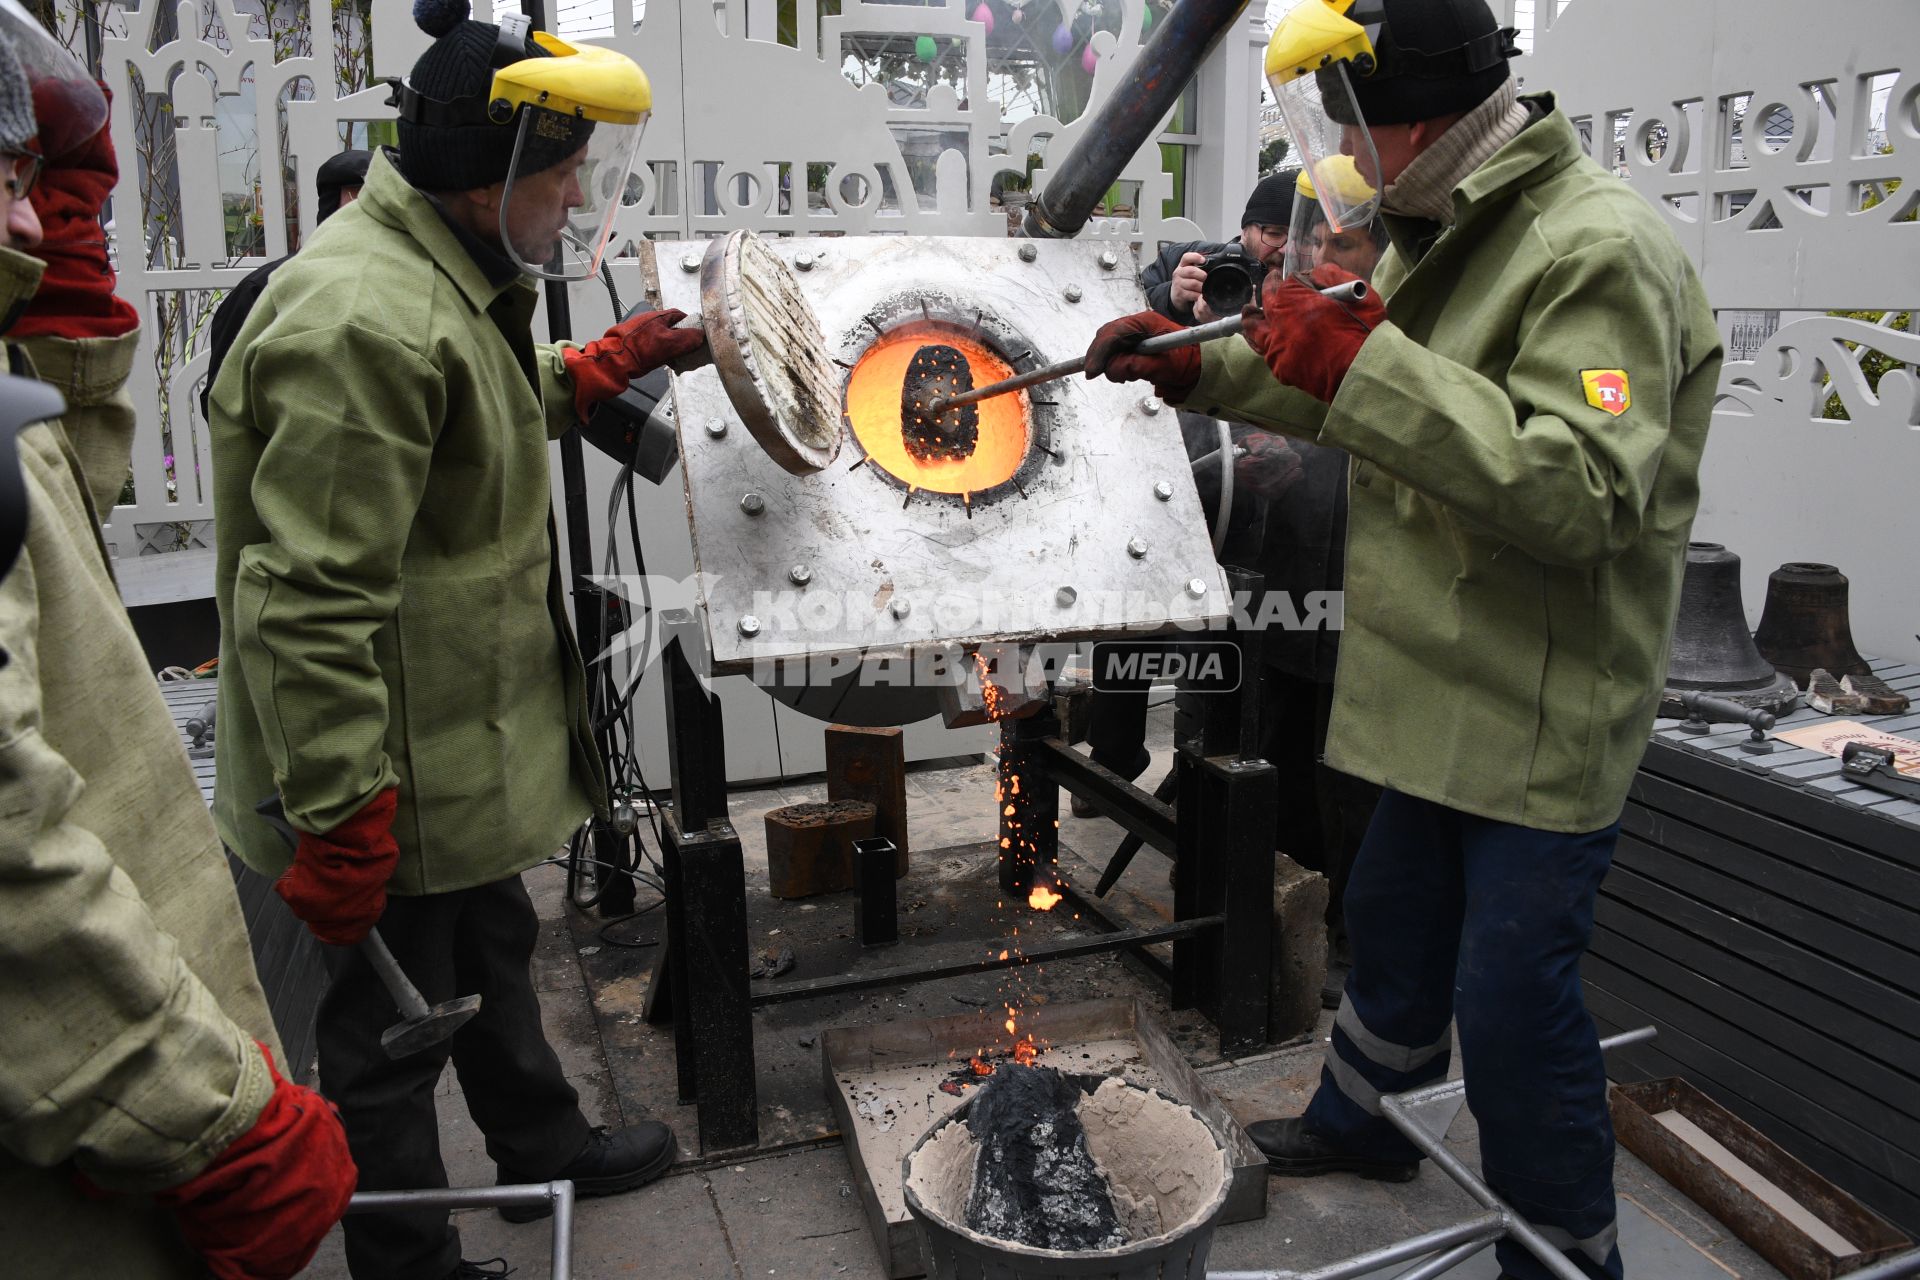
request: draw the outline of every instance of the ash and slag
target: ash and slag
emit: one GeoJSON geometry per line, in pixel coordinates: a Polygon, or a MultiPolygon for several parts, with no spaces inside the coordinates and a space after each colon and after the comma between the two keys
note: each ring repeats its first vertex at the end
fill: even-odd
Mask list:
{"type": "Polygon", "coordinates": [[[935,400],[954,396],[974,389],[971,370],[963,353],[948,344],[930,344],[919,347],[909,362],[902,391],[902,416],[904,444],[910,454],[922,462],[934,459],[963,460],[973,454],[979,439],[979,412],[974,404],[945,408],[936,413],[930,409],[935,400]]]}
{"type": "Polygon", "coordinates": [[[977,1144],[973,1184],[966,1206],[966,1226],[985,1236],[1037,1248],[1066,1251],[1113,1249],[1129,1242],[1120,1223],[1108,1177],[1093,1158],[1077,1108],[1085,1089],[1055,1069],[1001,1064],[972,1102],[966,1123],[977,1144]]]}

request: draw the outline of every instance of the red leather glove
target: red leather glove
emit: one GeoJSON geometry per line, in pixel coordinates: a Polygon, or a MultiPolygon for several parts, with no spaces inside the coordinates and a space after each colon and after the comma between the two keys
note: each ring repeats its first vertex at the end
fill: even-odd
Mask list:
{"type": "Polygon", "coordinates": [[[686,313],[676,309],[634,314],[609,329],[604,336],[577,349],[565,349],[564,364],[574,386],[576,413],[584,423],[595,406],[622,393],[634,378],[698,351],[706,342],[702,328],[675,329],[686,313]]]}
{"type": "Polygon", "coordinates": [[[1238,442],[1245,452],[1236,457],[1234,464],[1235,489],[1268,499],[1279,498],[1304,476],[1304,460],[1284,437],[1263,431],[1247,431],[1238,442]]]}
{"type": "MultiPolygon", "coordinates": [[[[1244,338],[1264,359],[1277,379],[1325,403],[1332,402],[1346,373],[1371,331],[1388,316],[1375,291],[1359,303],[1337,302],[1279,271],[1266,276],[1260,309],[1246,308],[1244,338]]],[[[1310,278],[1317,287],[1329,287],[1359,278],[1329,263],[1316,268],[1310,278]]]]}
{"type": "Polygon", "coordinates": [[[323,835],[301,832],[292,865],[275,883],[275,890],[321,942],[333,945],[351,945],[360,941],[378,921],[386,904],[386,885],[398,860],[398,846],[390,830],[397,810],[397,788],[386,788],[351,818],[323,835]]]}
{"type": "Polygon", "coordinates": [[[359,1177],[341,1122],[332,1105],[315,1092],[282,1079],[265,1047],[261,1045],[275,1088],[258,1120],[191,1181],[155,1194],[155,1203],[174,1214],[186,1244],[200,1254],[216,1280],[289,1280],[308,1265],[329,1228],[343,1215],[359,1177]]]}
{"type": "Polygon", "coordinates": [[[1153,354],[1141,354],[1133,349],[1147,337],[1182,332],[1186,327],[1154,311],[1143,311],[1107,323],[1097,332],[1087,352],[1085,376],[1090,379],[1103,376],[1115,382],[1142,380],[1153,382],[1156,395],[1171,404],[1181,404],[1197,384],[1201,370],[1201,357],[1197,345],[1153,354]]]}
{"type": "MultiPolygon", "coordinates": [[[[114,294],[115,277],[108,260],[106,236],[99,215],[117,180],[119,171],[107,126],[67,153],[49,161],[30,197],[42,226],[43,239],[33,253],[47,263],[43,279],[23,318],[10,330],[13,337],[53,336],[72,339],[120,336],[135,329],[139,320],[134,307],[114,294]]],[[[43,84],[34,90],[39,119],[54,122],[66,108],[47,98],[60,87],[43,84]]]]}

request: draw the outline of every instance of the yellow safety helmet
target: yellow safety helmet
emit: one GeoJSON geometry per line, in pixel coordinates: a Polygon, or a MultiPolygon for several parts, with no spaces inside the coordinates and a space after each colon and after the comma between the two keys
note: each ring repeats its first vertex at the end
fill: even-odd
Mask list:
{"type": "Polygon", "coordinates": [[[601,123],[628,125],[643,122],[653,106],[650,82],[642,69],[631,59],[615,51],[584,44],[570,44],[544,32],[534,32],[531,39],[554,56],[522,59],[494,72],[489,102],[489,116],[504,124],[520,106],[537,107],[601,123]]]}
{"type": "MultiPolygon", "coordinates": [[[[504,251],[524,272],[547,279],[582,280],[597,272],[617,214],[628,195],[632,163],[653,103],[649,79],[633,60],[613,50],[567,42],[545,32],[532,32],[524,15],[500,17],[487,88],[451,97],[430,97],[409,82],[395,81],[392,103],[400,111],[403,154],[409,128],[489,133],[498,126],[500,141],[513,140],[499,208],[499,233],[504,251]],[[529,40],[541,53],[529,57],[529,40]]],[[[465,2],[436,9],[431,23],[415,18],[430,35],[443,35],[465,17],[465,2]]],[[[414,168],[432,170],[436,149],[425,146],[414,168]]]]}
{"type": "MultiPolygon", "coordinates": [[[[1327,220],[1318,190],[1309,172],[1303,169],[1296,180],[1284,269],[1292,276],[1309,273],[1315,264],[1318,239],[1327,220]]],[[[1359,173],[1353,156],[1335,155],[1326,158],[1319,168],[1322,185],[1331,187],[1337,200],[1350,209],[1360,207],[1376,199],[1376,191],[1359,173]]]]}

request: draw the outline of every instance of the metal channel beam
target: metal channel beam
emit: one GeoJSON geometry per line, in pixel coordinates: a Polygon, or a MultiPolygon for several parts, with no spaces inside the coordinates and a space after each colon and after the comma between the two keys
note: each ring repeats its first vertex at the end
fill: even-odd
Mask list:
{"type": "Polygon", "coordinates": [[[1025,946],[1022,954],[1002,960],[993,957],[929,966],[906,966],[783,984],[757,991],[750,998],[755,1007],[1005,969],[1020,965],[1102,953],[1187,937],[1223,926],[1226,917],[1213,915],[1152,928],[1126,931],[1058,943],[1025,946]]]}
{"type": "Polygon", "coordinates": [[[1175,819],[1172,807],[1072,749],[1059,737],[1049,737],[1041,744],[1044,749],[1041,759],[1047,776],[1074,793],[1096,801],[1103,814],[1154,847],[1171,856],[1175,851],[1175,819]]]}

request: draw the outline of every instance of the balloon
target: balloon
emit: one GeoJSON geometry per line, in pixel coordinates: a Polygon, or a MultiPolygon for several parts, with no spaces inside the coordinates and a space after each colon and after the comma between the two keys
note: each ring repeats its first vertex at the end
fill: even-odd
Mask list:
{"type": "Polygon", "coordinates": [[[1086,73],[1090,75],[1094,73],[1098,63],[1098,58],[1090,43],[1085,48],[1082,55],[1082,66],[1086,73]]]}
{"type": "Polygon", "coordinates": [[[995,22],[992,10],[984,1],[975,8],[972,14],[972,20],[983,25],[986,36],[991,36],[994,30],[995,22]]]}
{"type": "Polygon", "coordinates": [[[916,38],[915,45],[915,55],[918,60],[924,63],[932,63],[938,55],[937,44],[932,35],[921,35],[916,38]]]}
{"type": "Polygon", "coordinates": [[[1065,55],[1071,50],[1074,40],[1072,32],[1066,24],[1060,24],[1052,35],[1052,46],[1057,55],[1065,55]]]}

